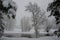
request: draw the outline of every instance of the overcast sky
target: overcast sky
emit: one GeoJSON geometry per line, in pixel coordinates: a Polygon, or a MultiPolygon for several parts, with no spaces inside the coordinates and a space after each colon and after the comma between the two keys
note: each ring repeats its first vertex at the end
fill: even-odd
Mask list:
{"type": "MultiPolygon", "coordinates": [[[[38,4],[42,10],[43,9],[45,12],[47,8],[47,7],[50,2],[52,2],[52,0],[14,0],[16,3],[18,7],[16,14],[16,19],[17,25],[20,25],[20,21],[22,17],[26,16],[30,17],[31,15],[31,13],[23,10],[25,10],[25,7],[24,6],[28,5],[29,2],[35,3],[34,2],[38,4]]],[[[49,13],[46,12],[48,16],[49,13]]]]}

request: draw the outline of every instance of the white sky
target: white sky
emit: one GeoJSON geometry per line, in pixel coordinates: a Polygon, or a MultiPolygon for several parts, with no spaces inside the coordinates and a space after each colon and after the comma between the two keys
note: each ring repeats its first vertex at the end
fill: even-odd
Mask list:
{"type": "MultiPolygon", "coordinates": [[[[32,3],[36,2],[41,8],[42,9],[45,11],[46,11],[47,7],[50,2],[52,2],[52,0],[14,0],[16,3],[18,7],[17,12],[15,13],[17,13],[16,17],[17,21],[16,19],[18,27],[20,24],[20,22],[21,18],[25,16],[29,16],[30,18],[31,14],[31,13],[27,11],[25,11],[24,12],[25,8],[24,6],[28,5],[29,2],[33,2],[32,3]]],[[[46,12],[48,16],[49,13],[46,12]]]]}

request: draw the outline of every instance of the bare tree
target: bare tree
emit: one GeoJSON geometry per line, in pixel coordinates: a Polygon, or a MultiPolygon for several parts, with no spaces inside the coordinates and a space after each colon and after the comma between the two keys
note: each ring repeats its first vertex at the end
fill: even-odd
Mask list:
{"type": "Polygon", "coordinates": [[[26,10],[25,11],[33,12],[32,13],[33,18],[32,16],[33,21],[32,19],[33,23],[33,25],[35,29],[36,37],[37,38],[39,33],[38,32],[38,25],[39,27],[41,23],[42,24],[45,20],[45,12],[42,12],[40,8],[35,2],[33,5],[30,1],[28,6],[26,6],[26,10]]]}
{"type": "Polygon", "coordinates": [[[23,17],[21,20],[21,26],[22,32],[25,32],[30,31],[31,27],[31,26],[30,22],[29,17],[23,17]]]}

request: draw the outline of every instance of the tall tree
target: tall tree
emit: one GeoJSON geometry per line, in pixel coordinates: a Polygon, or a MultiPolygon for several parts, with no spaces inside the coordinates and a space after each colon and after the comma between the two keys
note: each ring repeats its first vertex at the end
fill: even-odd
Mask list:
{"type": "MultiPolygon", "coordinates": [[[[51,15],[55,16],[56,20],[56,24],[59,24],[60,22],[60,0],[54,0],[53,2],[49,4],[47,10],[50,11],[51,11],[50,17],[51,15]]],[[[60,31],[60,26],[59,29],[60,31]]]]}
{"type": "Polygon", "coordinates": [[[0,14],[1,16],[0,16],[0,21],[2,22],[0,23],[0,37],[2,37],[2,35],[1,34],[3,34],[3,31],[4,31],[4,26],[5,26],[4,22],[3,21],[4,19],[1,18],[5,18],[3,17],[4,14],[7,15],[8,18],[10,18],[10,13],[12,16],[13,19],[15,19],[15,14],[11,13],[11,9],[13,9],[15,12],[15,13],[17,8],[16,8],[16,3],[11,0],[0,0],[0,14]],[[13,5],[12,5],[13,4],[13,5]],[[1,19],[2,19],[2,20],[1,19]],[[3,24],[3,25],[2,25],[3,24]],[[2,32],[1,32],[2,31],[2,32]]]}
{"type": "Polygon", "coordinates": [[[29,11],[29,12],[32,12],[32,15],[33,17],[32,18],[33,20],[32,21],[33,21],[33,25],[35,29],[35,33],[36,33],[36,39],[37,38],[39,33],[38,32],[38,26],[45,21],[42,21],[45,20],[44,15],[45,15],[45,12],[43,13],[41,12],[40,7],[35,2],[33,5],[30,1],[28,6],[26,6],[26,10],[25,11],[29,11]],[[44,19],[42,20],[42,19],[44,19]]]}

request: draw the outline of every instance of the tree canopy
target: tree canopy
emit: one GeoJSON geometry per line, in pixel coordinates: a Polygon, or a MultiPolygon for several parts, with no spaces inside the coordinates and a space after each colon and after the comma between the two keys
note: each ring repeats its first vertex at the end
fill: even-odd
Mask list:
{"type": "Polygon", "coordinates": [[[51,14],[49,16],[53,15],[54,17],[55,15],[56,20],[56,24],[59,24],[60,23],[59,19],[60,21],[60,0],[54,0],[53,2],[48,5],[47,11],[51,11],[51,14]]]}

